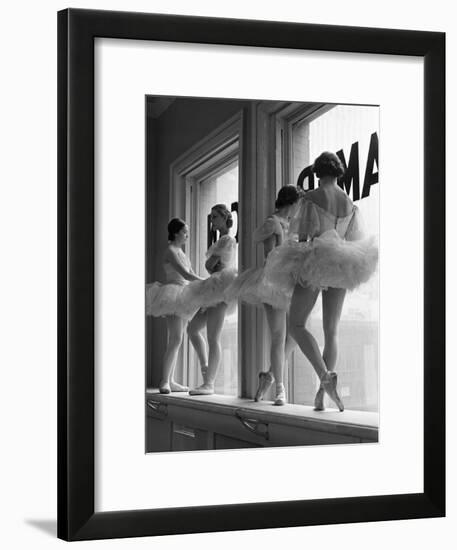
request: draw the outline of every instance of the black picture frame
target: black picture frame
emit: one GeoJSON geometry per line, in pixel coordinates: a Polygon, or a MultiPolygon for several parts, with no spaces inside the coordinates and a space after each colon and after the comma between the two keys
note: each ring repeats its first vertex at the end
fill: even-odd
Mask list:
{"type": "Polygon", "coordinates": [[[58,537],[67,540],[78,540],[252,529],[434,517],[445,516],[445,130],[445,33],[351,27],[89,10],[68,9],[58,13],[58,475],[58,537]],[[94,37],[350,52],[419,56],[424,59],[424,336],[424,493],[347,498],[107,512],[94,513],[94,114],[94,37]]]}

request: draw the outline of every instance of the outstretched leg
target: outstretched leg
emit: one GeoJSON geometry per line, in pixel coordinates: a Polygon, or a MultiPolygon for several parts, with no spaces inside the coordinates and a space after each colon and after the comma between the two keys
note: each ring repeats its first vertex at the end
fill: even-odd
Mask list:
{"type": "Polygon", "coordinates": [[[316,340],[306,327],[306,323],[318,297],[319,291],[308,287],[303,287],[298,284],[295,287],[291,302],[289,317],[290,324],[289,329],[291,335],[297,343],[301,350],[310,362],[319,378],[320,379],[324,376],[327,371],[325,364],[323,360],[316,340]]]}
{"type": "Polygon", "coordinates": [[[167,348],[164,357],[162,372],[162,377],[159,386],[160,393],[170,393],[170,391],[188,391],[188,388],[177,383],[173,380],[173,375],[180,346],[181,346],[183,335],[183,321],[180,317],[172,315],[174,316],[167,316],[167,327],[168,337],[167,348]]]}
{"type": "Polygon", "coordinates": [[[325,390],[337,405],[341,412],[344,410],[344,406],[336,390],[337,378],[335,373],[329,372],[323,359],[316,341],[312,334],[307,330],[305,326],[311,311],[315,304],[319,291],[306,287],[304,288],[297,284],[293,293],[289,317],[290,319],[290,331],[292,336],[296,341],[302,351],[311,363],[325,390]]]}

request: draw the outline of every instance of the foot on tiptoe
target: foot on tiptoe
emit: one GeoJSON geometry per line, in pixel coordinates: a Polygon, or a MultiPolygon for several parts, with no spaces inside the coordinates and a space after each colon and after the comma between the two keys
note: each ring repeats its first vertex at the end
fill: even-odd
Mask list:
{"type": "Polygon", "coordinates": [[[171,392],[188,392],[189,390],[189,388],[174,381],[171,381],[170,384],[170,388],[171,392]]]}
{"type": "Polygon", "coordinates": [[[286,404],[286,396],[284,384],[281,383],[276,385],[276,395],[274,403],[274,405],[281,406],[286,404]]]}
{"type": "Polygon", "coordinates": [[[317,411],[321,411],[325,410],[324,401],[325,390],[321,384],[316,394],[314,402],[314,410],[317,411]]]}
{"type": "Polygon", "coordinates": [[[159,392],[162,394],[169,394],[171,391],[170,384],[167,382],[161,382],[159,385],[159,392]]]}
{"type": "Polygon", "coordinates": [[[257,391],[254,400],[257,402],[263,399],[265,394],[273,383],[274,379],[273,375],[269,372],[260,372],[259,375],[259,383],[257,391]]]}
{"type": "Polygon", "coordinates": [[[189,395],[210,395],[214,394],[214,386],[215,385],[206,383],[201,385],[196,388],[189,391],[189,395]]]}
{"type": "Polygon", "coordinates": [[[321,383],[327,393],[330,397],[336,404],[341,412],[344,411],[344,406],[338,394],[336,389],[337,381],[337,374],[333,372],[327,372],[321,380],[321,383]]]}

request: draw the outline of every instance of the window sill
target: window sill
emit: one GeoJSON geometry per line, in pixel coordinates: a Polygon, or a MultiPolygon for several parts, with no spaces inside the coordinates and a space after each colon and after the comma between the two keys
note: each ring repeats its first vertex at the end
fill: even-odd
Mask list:
{"type": "MultiPolygon", "coordinates": [[[[289,404],[279,407],[272,406],[272,402],[254,402],[250,399],[215,394],[210,396],[190,396],[184,393],[160,394],[157,389],[147,389],[146,394],[146,404],[149,415],[157,414],[158,409],[166,410],[169,406],[179,417],[197,422],[205,422],[202,413],[208,417],[228,421],[228,418],[237,417],[245,426],[251,422],[253,426],[265,426],[272,432],[275,427],[284,434],[286,430],[310,434],[326,434],[347,443],[378,442],[378,431],[379,415],[375,413],[346,410],[342,413],[334,409],[327,409],[321,412],[314,411],[312,407],[303,405],[289,404]]],[[[335,440],[329,440],[323,435],[321,443],[339,442],[335,440]]],[[[254,436],[259,438],[260,432],[256,434],[253,429],[254,436]]],[[[320,444],[312,438],[312,444],[320,444]]]]}

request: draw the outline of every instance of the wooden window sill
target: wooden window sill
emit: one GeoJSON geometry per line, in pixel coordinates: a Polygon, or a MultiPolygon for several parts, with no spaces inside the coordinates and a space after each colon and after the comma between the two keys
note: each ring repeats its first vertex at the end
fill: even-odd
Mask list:
{"type": "Polygon", "coordinates": [[[146,404],[148,412],[152,415],[157,414],[160,409],[164,410],[169,407],[178,412],[180,417],[192,419],[203,418],[202,413],[213,418],[236,417],[249,426],[250,421],[255,425],[275,427],[284,430],[301,430],[307,433],[324,433],[342,438],[342,442],[377,442],[379,417],[377,413],[347,410],[342,413],[334,409],[327,409],[321,412],[315,411],[309,406],[294,404],[288,404],[278,407],[273,405],[271,401],[255,402],[250,399],[215,394],[210,396],[191,396],[185,393],[160,394],[157,389],[147,389],[146,394],[146,404]]]}

